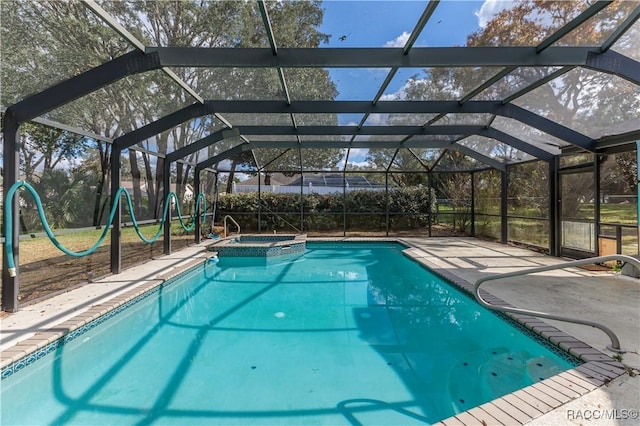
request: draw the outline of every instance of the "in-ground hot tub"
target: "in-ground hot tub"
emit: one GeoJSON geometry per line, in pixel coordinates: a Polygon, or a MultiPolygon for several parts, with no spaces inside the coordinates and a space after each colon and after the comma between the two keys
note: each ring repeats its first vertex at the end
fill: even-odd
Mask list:
{"type": "Polygon", "coordinates": [[[221,240],[209,246],[209,251],[216,251],[219,257],[263,257],[268,258],[293,254],[303,254],[306,248],[306,234],[301,235],[291,234],[277,234],[271,235],[253,234],[249,234],[221,240]]]}

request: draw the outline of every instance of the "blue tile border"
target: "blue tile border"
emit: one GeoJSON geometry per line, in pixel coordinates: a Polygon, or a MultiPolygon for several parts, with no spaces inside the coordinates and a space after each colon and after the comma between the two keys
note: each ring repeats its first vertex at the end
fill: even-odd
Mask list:
{"type": "Polygon", "coordinates": [[[209,246],[209,250],[217,252],[219,257],[271,257],[282,256],[295,253],[303,253],[306,249],[306,235],[276,234],[278,235],[249,234],[223,240],[209,246]]]}

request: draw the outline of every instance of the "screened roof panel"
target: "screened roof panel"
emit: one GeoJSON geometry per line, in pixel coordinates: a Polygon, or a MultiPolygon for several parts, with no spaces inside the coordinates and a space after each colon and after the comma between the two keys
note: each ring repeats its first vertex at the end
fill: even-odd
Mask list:
{"type": "Polygon", "coordinates": [[[508,145],[494,139],[476,135],[472,135],[456,143],[471,149],[487,157],[506,163],[513,163],[532,160],[536,158],[509,145],[508,145]]]}
{"type": "Polygon", "coordinates": [[[367,141],[373,141],[371,142],[380,141],[400,141],[406,138],[406,135],[356,135],[353,140],[358,142],[367,141]]]}
{"type": "MultiPolygon", "coordinates": [[[[377,48],[381,58],[411,41],[413,46],[536,46],[584,12],[606,4],[605,8],[559,39],[548,49],[561,49],[566,46],[601,46],[639,5],[637,1],[596,2],[586,1],[468,1],[446,2],[411,1],[265,1],[278,54],[271,51],[269,36],[257,1],[184,0],[180,2],[98,1],[110,16],[106,16],[90,2],[27,1],[2,3],[2,87],[0,101],[4,106],[133,50],[126,38],[141,40],[146,46],[233,48],[219,53],[210,50],[181,67],[169,68],[198,95],[190,94],[161,69],[133,75],[48,112],[43,117],[83,130],[113,138],[155,121],[196,101],[271,101],[278,112],[238,113],[234,102],[233,113],[219,113],[234,126],[255,125],[306,126],[360,125],[366,114],[355,112],[360,104],[350,103],[349,114],[340,113],[327,102],[308,107],[321,113],[282,113],[284,102],[315,100],[366,101],[368,107],[379,100],[422,101],[461,101],[461,111],[467,101],[505,100],[551,75],[558,77],[515,99],[512,103],[591,138],[640,131],[640,87],[625,79],[574,65],[580,55],[573,50],[567,54],[569,65],[544,50],[535,55],[544,65],[550,62],[559,66],[531,67],[531,54],[525,62],[469,100],[467,96],[506,68],[502,61],[520,60],[520,53],[510,56],[500,49],[489,66],[457,65],[417,66],[420,56],[409,50],[405,64],[414,64],[411,69],[383,63],[367,68],[345,59],[344,52],[321,49],[319,55],[281,69],[274,64],[287,56],[279,52],[290,47],[377,48]],[[418,25],[419,17],[432,5],[436,8],[422,31],[418,25]],[[112,19],[132,34],[122,36],[104,23],[112,19]],[[235,48],[258,47],[265,49],[245,53],[235,48]],[[409,34],[417,27],[420,32],[414,41],[409,34]],[[209,60],[219,68],[204,67],[209,60]],[[390,71],[396,74],[386,85],[390,71]],[[263,56],[274,57],[273,65],[263,56]]],[[[280,142],[312,146],[297,162],[305,171],[324,166],[316,163],[322,142],[326,142],[332,167],[344,165],[346,153],[335,145],[353,141],[346,170],[373,169],[402,168],[402,155],[414,153],[434,161],[444,147],[459,141],[447,155],[449,165],[443,168],[480,167],[455,148],[476,149],[486,157],[524,159],[529,155],[486,137],[463,135],[359,135],[251,135],[247,138],[266,156],[276,157],[283,149],[259,147],[262,142],[282,147],[280,142]],[[397,161],[386,156],[400,145],[397,161]]],[[[515,120],[483,112],[471,114],[446,113],[457,108],[448,104],[443,112],[367,114],[363,126],[440,125],[486,125],[554,154],[571,144],[515,120]]],[[[153,137],[136,146],[158,153],[174,151],[224,127],[214,116],[203,116],[153,137]]],[[[640,25],[638,20],[611,48],[640,61],[640,25]]],[[[128,64],[127,73],[158,66],[157,58],[170,58],[174,65],[190,55],[175,49],[163,56],[162,51],[150,49],[148,59],[128,64]]],[[[224,140],[190,155],[197,158],[215,155],[244,141],[238,137],[236,141],[224,140]]],[[[594,49],[588,66],[607,66],[611,58],[591,58],[599,52],[594,49]]],[[[295,167],[289,151],[278,167],[295,167]]],[[[457,58],[452,48],[443,58],[457,58]]],[[[484,59],[472,52],[466,58],[484,59]]],[[[542,121],[540,127],[554,132],[542,121]]],[[[99,80],[107,75],[96,73],[99,80]]]]}
{"type": "Polygon", "coordinates": [[[334,100],[337,95],[336,83],[332,80],[328,70],[321,68],[287,68],[283,70],[285,77],[290,97],[292,101],[316,100],[334,100]]]}
{"type": "Polygon", "coordinates": [[[420,159],[422,163],[429,167],[431,169],[435,163],[442,154],[443,150],[441,149],[416,148],[415,148],[411,148],[411,151],[420,159]]]}
{"type": "Polygon", "coordinates": [[[497,116],[490,126],[515,137],[525,142],[554,154],[558,154],[560,148],[570,146],[569,142],[559,139],[547,133],[525,124],[521,122],[507,117],[497,116]]]}
{"type": "Polygon", "coordinates": [[[375,113],[369,115],[363,126],[375,126],[414,125],[424,125],[436,116],[438,115],[434,113],[428,114],[381,114],[375,113]]]}
{"type": "Polygon", "coordinates": [[[629,57],[637,61],[640,61],[640,19],[632,25],[630,29],[621,36],[612,47],[613,50],[629,57]]]}
{"type": "Polygon", "coordinates": [[[388,73],[389,68],[328,68],[326,69],[330,76],[331,80],[336,85],[336,91],[335,98],[327,98],[325,99],[347,100],[372,100],[377,93],[378,89],[382,84],[388,73]],[[357,85],[352,84],[355,81],[359,81],[357,85]]]}
{"type": "Polygon", "coordinates": [[[246,142],[242,138],[238,137],[230,137],[232,138],[227,138],[217,142],[209,146],[207,150],[209,156],[211,157],[222,154],[231,149],[246,142]]]}
{"type": "Polygon", "coordinates": [[[436,47],[471,46],[534,46],[568,22],[588,7],[588,1],[570,2],[562,0],[538,2],[538,8],[533,7],[533,2],[512,1],[502,0],[500,1],[445,1],[440,3],[422,32],[421,38],[427,45],[436,47]],[[565,3],[575,3],[568,7],[565,3]],[[492,21],[499,25],[491,25],[492,21]]]}
{"type": "Polygon", "coordinates": [[[301,149],[302,167],[303,170],[330,170],[336,168],[338,164],[343,158],[346,152],[346,149],[334,148],[305,148],[301,149]]]}
{"type": "Polygon", "coordinates": [[[459,68],[434,68],[426,69],[402,68],[397,71],[381,100],[402,100],[415,101],[438,100],[459,100],[503,69],[499,67],[461,67],[459,68]]]}
{"type": "Polygon", "coordinates": [[[295,142],[299,139],[294,135],[252,135],[247,138],[252,142],[258,142],[280,141],[288,141],[295,142]]]}
{"type": "Polygon", "coordinates": [[[277,150],[273,150],[272,155],[272,160],[264,164],[257,155],[256,157],[262,169],[266,171],[300,171],[301,166],[299,151],[296,147],[295,149],[289,149],[278,153],[277,150]],[[273,154],[277,154],[274,157],[273,154]]]}
{"type": "MultiPolygon", "coordinates": [[[[466,46],[535,46],[560,29],[589,7],[590,1],[576,1],[556,0],[541,2],[504,1],[485,2],[481,3],[475,2],[478,26],[476,31],[467,35],[466,46]]],[[[444,6],[450,8],[453,14],[458,2],[444,2],[444,6]]]]}
{"type": "Polygon", "coordinates": [[[444,143],[451,143],[463,137],[465,135],[415,135],[408,139],[406,143],[415,146],[420,146],[428,148],[434,145],[440,146],[444,143]]]}
{"type": "Polygon", "coordinates": [[[172,128],[150,138],[135,145],[152,151],[164,154],[170,153],[188,145],[219,131],[223,131],[226,127],[223,123],[214,116],[210,115],[199,117],[185,122],[178,126],[172,128]]]}
{"type": "Polygon", "coordinates": [[[395,153],[396,149],[386,148],[350,148],[349,153],[348,162],[345,169],[347,171],[385,171],[391,162],[392,158],[395,153]]]}
{"type": "Polygon", "coordinates": [[[469,114],[461,113],[449,113],[432,124],[437,125],[484,125],[488,124],[491,119],[493,115],[492,114],[484,113],[469,114]]]}
{"type": "Polygon", "coordinates": [[[299,137],[301,141],[348,141],[351,139],[351,135],[300,135],[299,137]]]}
{"type": "Polygon", "coordinates": [[[572,31],[553,44],[553,46],[601,46],[607,39],[639,5],[638,0],[633,1],[614,1],[602,10],[590,18],[576,29],[572,31]]]}
{"type": "Polygon", "coordinates": [[[358,126],[364,116],[364,113],[352,113],[348,114],[340,113],[342,114],[337,114],[338,118],[338,124],[345,126],[358,126]]]}
{"type": "Polygon", "coordinates": [[[475,15],[479,11],[481,4],[477,2],[469,1],[442,1],[438,5],[423,29],[416,45],[439,47],[443,47],[462,46],[466,44],[467,36],[472,32],[478,29],[479,21],[479,17],[475,15]],[[461,24],[469,28],[469,31],[460,31],[461,24]]]}
{"type": "Polygon", "coordinates": [[[592,138],[598,138],[608,133],[610,128],[623,123],[631,121],[634,130],[640,129],[640,120],[637,120],[637,112],[640,108],[640,86],[635,85],[619,77],[582,68],[577,68],[553,80],[548,84],[540,87],[512,101],[517,105],[555,121],[567,127],[571,128],[592,138]]]}
{"type": "Polygon", "coordinates": [[[220,161],[211,167],[217,170],[224,172],[232,172],[237,173],[248,172],[253,171],[257,169],[253,155],[250,151],[247,151],[220,161]]]}
{"type": "Polygon", "coordinates": [[[260,168],[271,167],[267,170],[273,170],[272,166],[273,164],[277,165],[278,159],[292,149],[264,148],[258,149],[253,149],[253,152],[260,168]]]}
{"type": "Polygon", "coordinates": [[[433,170],[436,171],[459,171],[461,172],[474,169],[487,168],[486,164],[480,162],[475,159],[457,151],[449,149],[445,151],[433,170]]]}
{"type": "Polygon", "coordinates": [[[473,100],[503,100],[543,78],[561,69],[563,67],[520,67],[505,76],[473,98],[473,100]]]}
{"type": "MultiPolygon", "coordinates": [[[[333,126],[338,125],[340,118],[339,119],[340,114],[294,114],[295,121],[298,126],[333,126]]],[[[349,117],[348,119],[353,117],[349,117]]]]}
{"type": "Polygon", "coordinates": [[[189,76],[184,80],[204,98],[218,100],[286,100],[285,94],[282,89],[277,70],[273,68],[189,68],[179,73],[189,76]]]}
{"type": "Polygon", "coordinates": [[[428,2],[421,1],[366,2],[349,0],[350,1],[326,1],[321,4],[324,11],[324,21],[321,27],[330,37],[327,44],[321,44],[320,47],[403,47],[409,34],[415,26],[417,19],[423,12],[428,2]],[[353,25],[353,22],[367,23],[367,25],[353,25]],[[374,30],[382,27],[386,28],[384,32],[374,30]],[[393,19],[388,18],[393,15],[393,19]]]}
{"type": "Polygon", "coordinates": [[[257,2],[194,0],[173,1],[99,0],[96,2],[138,39],[148,46],[183,47],[197,46],[202,47],[268,47],[266,32],[258,11],[257,2]],[[182,28],[188,25],[192,28],[188,31],[182,28]]]}
{"type": "Polygon", "coordinates": [[[425,171],[427,170],[416,156],[410,149],[404,148],[399,148],[390,166],[390,171],[425,171]]]}
{"type": "Polygon", "coordinates": [[[0,90],[0,104],[8,106],[49,87],[133,50],[132,46],[102,22],[80,2],[56,2],[2,1],[1,45],[2,71],[2,90],[0,90]]]}
{"type": "Polygon", "coordinates": [[[256,114],[234,113],[224,113],[223,117],[235,126],[277,125],[288,126],[293,125],[290,114],[276,113],[262,113],[256,114]]]}
{"type": "Polygon", "coordinates": [[[113,138],[122,135],[156,120],[193,103],[191,96],[178,86],[160,69],[142,74],[134,74],[67,104],[44,115],[43,118],[53,120],[71,126],[87,130],[113,138]],[[136,106],[143,104],[148,108],[141,109],[136,106]]]}

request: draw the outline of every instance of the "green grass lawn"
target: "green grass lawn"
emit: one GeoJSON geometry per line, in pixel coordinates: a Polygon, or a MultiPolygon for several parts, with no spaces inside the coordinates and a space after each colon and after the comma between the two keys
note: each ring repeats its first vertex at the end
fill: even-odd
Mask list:
{"type": "MultiPolygon", "coordinates": [[[[38,236],[40,237],[20,241],[20,263],[29,263],[46,259],[58,253],[63,254],[53,244],[47,236],[38,236]]],[[[58,235],[55,236],[61,244],[70,250],[77,252],[87,250],[97,242],[102,232],[102,229],[92,229],[58,235]]],[[[142,242],[133,227],[123,227],[121,230],[122,243],[133,243],[142,242]]],[[[159,225],[154,224],[140,226],[140,232],[148,239],[153,238],[159,229],[159,225]]],[[[176,230],[182,231],[179,224],[176,223],[172,225],[172,234],[177,235],[183,233],[176,230]]],[[[99,247],[105,247],[110,245],[110,230],[105,239],[99,247]]],[[[162,236],[161,234],[158,241],[162,242],[162,236]]]]}

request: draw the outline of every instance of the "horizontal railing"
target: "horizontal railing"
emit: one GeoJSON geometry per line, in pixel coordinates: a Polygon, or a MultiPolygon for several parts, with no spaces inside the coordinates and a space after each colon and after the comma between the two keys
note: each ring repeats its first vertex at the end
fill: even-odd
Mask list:
{"type": "Polygon", "coordinates": [[[640,270],[640,261],[632,257],[623,255],[608,255],[585,259],[570,261],[559,264],[539,267],[489,276],[478,279],[474,286],[474,294],[479,303],[490,309],[503,312],[528,315],[536,317],[587,325],[601,330],[607,334],[611,341],[607,348],[615,352],[624,353],[625,351],[621,349],[620,343],[618,338],[612,330],[605,326],[596,322],[587,320],[571,318],[542,312],[517,308],[493,305],[481,297],[480,292],[480,287],[483,283],[494,280],[516,277],[530,274],[586,265],[590,265],[615,260],[632,264],[636,269],[640,270]]]}

